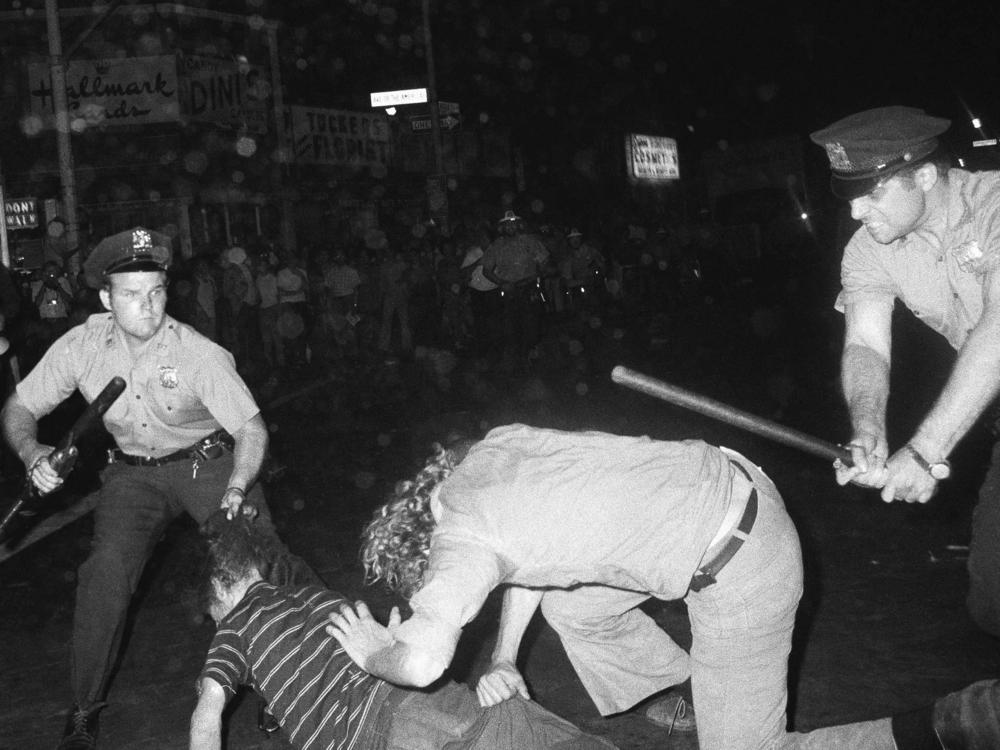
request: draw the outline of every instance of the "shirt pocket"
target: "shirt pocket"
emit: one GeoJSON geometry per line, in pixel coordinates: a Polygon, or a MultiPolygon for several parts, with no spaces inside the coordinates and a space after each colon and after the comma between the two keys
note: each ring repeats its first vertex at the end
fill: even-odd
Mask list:
{"type": "Polygon", "coordinates": [[[153,416],[164,424],[177,425],[191,421],[191,399],[187,395],[177,368],[169,366],[157,366],[150,372],[147,379],[145,392],[146,408],[153,416]]]}

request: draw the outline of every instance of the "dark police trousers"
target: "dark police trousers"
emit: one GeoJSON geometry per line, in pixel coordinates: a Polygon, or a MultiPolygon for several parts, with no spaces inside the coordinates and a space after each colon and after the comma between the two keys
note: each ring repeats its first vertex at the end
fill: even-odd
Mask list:
{"type": "MultiPolygon", "coordinates": [[[[78,571],[72,650],[72,685],[77,706],[88,707],[103,699],[120,646],[128,609],[146,563],[169,523],[186,511],[200,526],[219,507],[233,468],[233,454],[225,449],[217,458],[199,461],[195,472],[192,460],[184,459],[157,466],[133,466],[120,462],[111,463],[101,472],[102,485],[95,511],[94,535],[89,556],[78,571]]],[[[275,532],[262,490],[258,482],[250,491],[246,501],[260,511],[256,522],[275,532]]],[[[321,583],[304,562],[293,557],[296,582],[321,583]]]]}

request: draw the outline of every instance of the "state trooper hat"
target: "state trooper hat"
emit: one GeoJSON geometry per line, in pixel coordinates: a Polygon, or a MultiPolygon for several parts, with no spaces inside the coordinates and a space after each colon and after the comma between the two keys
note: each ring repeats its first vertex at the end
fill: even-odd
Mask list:
{"type": "Polygon", "coordinates": [[[169,268],[172,257],[172,241],[168,235],[140,227],[135,228],[107,237],[97,244],[84,263],[84,269],[87,281],[92,287],[97,288],[101,286],[105,277],[111,274],[138,271],[165,271],[169,268]]]}
{"type": "Polygon", "coordinates": [[[904,106],[887,106],[853,114],[811,134],[811,140],[825,149],[831,165],[831,190],[837,197],[850,200],[866,195],[887,178],[911,164],[934,154],[939,145],[938,136],[949,128],[950,120],[929,115],[921,109],[904,106]]]}

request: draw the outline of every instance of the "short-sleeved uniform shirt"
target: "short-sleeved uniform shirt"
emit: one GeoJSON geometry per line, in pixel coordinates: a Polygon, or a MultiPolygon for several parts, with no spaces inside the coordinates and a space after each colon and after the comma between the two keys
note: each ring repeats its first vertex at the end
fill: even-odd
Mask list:
{"type": "Polygon", "coordinates": [[[238,605],[221,621],[210,648],[201,676],[216,680],[230,699],[240,685],[249,685],[263,697],[295,745],[306,750],[333,748],[344,750],[369,746],[372,724],[390,688],[383,681],[368,674],[355,664],[333,637],[326,634],[327,616],[347,601],[335,593],[312,585],[296,590],[284,589],[261,581],[252,585],[238,605]]]}
{"type": "Polygon", "coordinates": [[[189,446],[220,428],[234,434],[260,411],[249,390],[237,372],[231,353],[187,326],[166,315],[162,326],[134,361],[121,331],[117,329],[110,313],[96,314],[55,341],[39,362],[16,388],[22,404],[37,418],[47,414],[78,389],[89,404],[115,375],[126,379],[126,389],[104,415],[104,423],[122,451],[134,455],[159,457],[189,446]]]}
{"type": "Polygon", "coordinates": [[[842,312],[852,302],[884,299],[890,303],[897,297],[929,327],[942,334],[955,349],[961,348],[983,313],[983,285],[986,272],[1000,264],[1000,172],[971,172],[952,168],[948,173],[948,194],[946,231],[940,244],[928,235],[907,235],[887,245],[878,244],[862,226],[845,246],[841,269],[842,288],[835,307],[842,312]]]}
{"type": "Polygon", "coordinates": [[[398,639],[443,656],[450,656],[462,627],[476,615],[492,588],[503,583],[532,587],[568,588],[581,583],[601,584],[672,600],[684,596],[702,557],[731,504],[733,467],[721,450],[699,441],[664,442],[597,432],[566,432],[511,424],[491,431],[440,486],[440,517],[434,532],[423,587],[409,600],[414,613],[395,634],[398,639]]]}
{"type": "Polygon", "coordinates": [[[500,236],[487,247],[482,258],[482,266],[487,269],[493,269],[496,276],[504,282],[516,283],[535,278],[538,272],[538,267],[546,262],[549,253],[544,245],[534,236],[521,234],[512,236],[500,236]]]}

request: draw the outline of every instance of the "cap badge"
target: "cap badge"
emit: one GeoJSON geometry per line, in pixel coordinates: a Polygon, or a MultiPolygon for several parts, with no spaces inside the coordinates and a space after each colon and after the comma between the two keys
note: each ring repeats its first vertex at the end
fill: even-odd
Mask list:
{"type": "Polygon", "coordinates": [[[850,171],[852,166],[845,149],[840,143],[826,143],[825,147],[832,169],[839,171],[850,171]]]}
{"type": "Polygon", "coordinates": [[[146,229],[135,229],[132,234],[132,249],[134,252],[145,251],[152,251],[153,245],[151,234],[146,229]]]}

